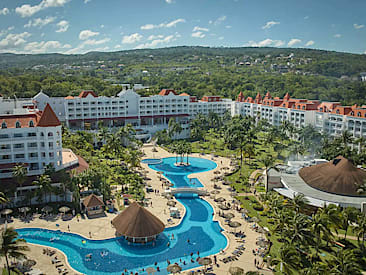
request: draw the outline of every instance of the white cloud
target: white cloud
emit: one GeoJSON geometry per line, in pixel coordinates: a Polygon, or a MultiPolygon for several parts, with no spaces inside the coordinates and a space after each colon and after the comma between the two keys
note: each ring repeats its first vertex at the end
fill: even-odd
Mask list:
{"type": "Polygon", "coordinates": [[[15,27],[13,26],[9,26],[11,27],[6,28],[8,29],[0,30],[0,37],[7,34],[8,32],[13,30],[15,27]]]}
{"type": "Polygon", "coordinates": [[[262,29],[269,29],[274,26],[280,24],[280,22],[272,21],[268,21],[263,27],[262,25],[262,29]]]}
{"type": "Polygon", "coordinates": [[[316,43],[312,40],[309,41],[304,45],[308,47],[309,46],[311,46],[315,44],[316,43]]]}
{"type": "Polygon", "coordinates": [[[204,38],[205,36],[205,34],[200,31],[196,32],[194,32],[190,35],[193,37],[198,38],[204,38]]]}
{"type": "Polygon", "coordinates": [[[175,2],[172,0],[165,0],[166,3],[171,4],[175,2]]]}
{"type": "Polygon", "coordinates": [[[231,25],[227,25],[226,27],[225,25],[225,28],[230,29],[233,27],[231,25]]]}
{"type": "Polygon", "coordinates": [[[162,38],[158,39],[156,39],[148,43],[138,45],[136,48],[138,49],[147,48],[153,48],[158,46],[162,44],[167,44],[176,40],[176,38],[180,37],[181,36],[177,33],[174,35],[170,35],[165,37],[163,36],[162,38]]]}
{"type": "Polygon", "coordinates": [[[225,21],[227,17],[224,15],[222,16],[221,16],[215,20],[214,21],[212,20],[209,21],[209,24],[219,25],[220,24],[224,21],[225,21]]]}
{"type": "Polygon", "coordinates": [[[80,32],[79,35],[79,39],[82,40],[86,40],[90,38],[91,37],[99,35],[99,32],[94,32],[90,30],[84,30],[80,32]]]}
{"type": "Polygon", "coordinates": [[[143,37],[142,35],[138,33],[134,33],[134,34],[124,36],[122,40],[122,44],[132,44],[140,41],[143,37]]]}
{"type": "Polygon", "coordinates": [[[69,26],[69,22],[65,20],[63,20],[58,23],[57,24],[58,30],[57,28],[56,32],[66,32],[68,30],[69,26]]]}
{"type": "Polygon", "coordinates": [[[360,29],[365,27],[365,25],[361,24],[353,24],[353,27],[356,29],[360,29]]]}
{"type": "Polygon", "coordinates": [[[336,34],[332,37],[337,38],[341,38],[342,35],[340,34],[336,34]]]}
{"type": "Polygon", "coordinates": [[[90,39],[83,42],[84,45],[97,45],[104,44],[110,41],[111,39],[109,38],[106,38],[98,40],[90,39]]]}
{"type": "Polygon", "coordinates": [[[210,30],[208,28],[204,28],[197,26],[196,25],[193,29],[193,32],[202,31],[208,32],[210,30]]]}
{"type": "Polygon", "coordinates": [[[151,35],[146,39],[148,40],[152,40],[164,38],[164,35],[151,35]]]}
{"type": "Polygon", "coordinates": [[[304,19],[305,20],[309,19],[309,16],[305,16],[304,19]]]}
{"type": "Polygon", "coordinates": [[[222,40],[225,38],[222,36],[217,39],[222,40]]]}
{"type": "Polygon", "coordinates": [[[177,27],[175,26],[179,23],[185,23],[186,21],[186,20],[182,18],[178,18],[180,19],[177,19],[167,23],[161,23],[157,25],[151,24],[147,24],[140,27],[141,30],[148,30],[158,28],[166,28],[177,27]]]}
{"type": "Polygon", "coordinates": [[[32,35],[31,34],[27,32],[22,32],[24,33],[14,34],[8,34],[4,39],[0,40],[0,51],[6,52],[7,50],[8,52],[10,51],[14,52],[14,50],[18,49],[26,43],[26,38],[30,37],[32,35]]]}
{"type": "Polygon", "coordinates": [[[42,41],[40,42],[31,42],[26,45],[25,44],[24,50],[25,52],[34,54],[52,52],[60,52],[55,50],[66,49],[71,48],[71,45],[67,44],[63,45],[58,41],[42,41]]]}
{"type": "Polygon", "coordinates": [[[9,9],[7,8],[2,8],[4,9],[0,9],[0,15],[5,15],[9,14],[9,9]]]}
{"type": "Polygon", "coordinates": [[[16,7],[15,11],[18,14],[22,17],[27,17],[31,16],[40,11],[51,7],[61,7],[63,6],[68,2],[72,0],[42,0],[38,5],[32,6],[28,4],[25,4],[19,7],[16,7]]]}
{"type": "Polygon", "coordinates": [[[280,40],[265,39],[265,40],[259,42],[251,41],[250,41],[243,46],[256,47],[280,47],[284,45],[285,43],[284,41],[280,40]]]}
{"type": "Polygon", "coordinates": [[[122,48],[121,47],[121,45],[118,44],[113,47],[116,49],[122,48]]]}
{"type": "Polygon", "coordinates": [[[291,47],[295,45],[296,44],[301,43],[301,40],[300,39],[296,39],[295,38],[291,39],[288,43],[288,46],[291,47]]]}
{"type": "Polygon", "coordinates": [[[37,27],[41,28],[46,25],[55,21],[56,17],[45,17],[44,19],[40,18],[32,19],[34,20],[29,20],[27,24],[24,25],[25,28],[32,27],[37,27]]]}
{"type": "Polygon", "coordinates": [[[86,4],[92,1],[90,0],[84,0],[84,4],[86,4]]]}

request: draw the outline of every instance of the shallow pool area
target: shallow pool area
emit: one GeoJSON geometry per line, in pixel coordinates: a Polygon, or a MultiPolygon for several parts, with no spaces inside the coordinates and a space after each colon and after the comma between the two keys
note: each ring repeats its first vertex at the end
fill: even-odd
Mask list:
{"type": "MultiPolygon", "coordinates": [[[[144,274],[147,267],[159,267],[160,271],[155,274],[169,274],[166,270],[168,264],[167,259],[172,263],[177,262],[184,270],[197,267],[198,263],[194,261],[198,256],[203,257],[217,253],[227,245],[227,238],[221,233],[222,229],[218,223],[212,220],[213,209],[209,203],[194,194],[177,194],[176,196],[186,209],[186,213],[179,225],[165,229],[159,236],[155,244],[130,244],[122,237],[103,240],[90,240],[76,234],[58,231],[36,228],[17,229],[19,236],[28,242],[57,248],[66,254],[71,267],[84,274],[122,274],[123,272],[144,274]],[[91,260],[87,259],[88,254],[92,255],[91,260]],[[174,234],[174,239],[170,238],[174,234]]],[[[191,186],[187,174],[213,170],[217,164],[209,160],[197,158],[189,158],[190,167],[174,167],[175,158],[164,158],[161,163],[149,164],[150,168],[162,172],[176,187],[191,186]]],[[[198,180],[193,185],[202,185],[198,180]]]]}

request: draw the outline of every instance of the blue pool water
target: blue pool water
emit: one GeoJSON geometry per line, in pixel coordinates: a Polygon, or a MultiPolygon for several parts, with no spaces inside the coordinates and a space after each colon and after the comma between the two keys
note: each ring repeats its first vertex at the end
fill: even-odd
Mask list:
{"type": "MultiPolygon", "coordinates": [[[[69,264],[76,270],[82,273],[90,275],[111,274],[121,274],[126,269],[129,275],[130,271],[146,274],[142,269],[150,266],[154,267],[159,266],[161,272],[155,274],[167,274],[166,268],[168,265],[167,261],[179,263],[184,270],[199,266],[196,262],[192,263],[190,254],[194,253],[193,258],[197,259],[197,250],[202,257],[217,253],[227,245],[227,240],[221,232],[221,228],[217,222],[212,221],[213,210],[209,203],[194,194],[178,194],[177,198],[186,209],[186,213],[181,223],[177,226],[165,229],[163,233],[159,235],[155,245],[129,244],[122,237],[103,240],[88,240],[79,235],[65,232],[36,228],[17,229],[20,238],[24,238],[28,242],[53,247],[63,251],[67,256],[69,264]],[[86,260],[86,254],[92,254],[92,260],[86,260]],[[175,236],[174,240],[168,239],[171,234],[175,236]],[[166,245],[170,241],[170,248],[166,245]],[[181,262],[186,261],[186,266],[181,262]]],[[[189,158],[190,167],[174,167],[175,158],[165,158],[161,164],[148,164],[151,168],[162,172],[171,180],[175,187],[190,186],[187,175],[194,173],[211,170],[217,167],[215,163],[208,160],[196,158],[189,158]]],[[[194,185],[202,184],[198,181],[194,185]]]]}

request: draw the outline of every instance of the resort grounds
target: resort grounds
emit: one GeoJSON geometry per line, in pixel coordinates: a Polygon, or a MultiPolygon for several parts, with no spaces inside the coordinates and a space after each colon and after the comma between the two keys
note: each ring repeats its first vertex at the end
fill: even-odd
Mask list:
{"type": "MultiPolygon", "coordinates": [[[[242,214],[236,211],[236,205],[232,203],[234,199],[229,186],[215,183],[221,187],[219,194],[213,196],[210,192],[214,190],[214,178],[226,171],[233,169],[230,165],[230,159],[223,157],[214,157],[211,155],[203,155],[195,153],[190,155],[190,157],[197,157],[210,159],[216,162],[217,166],[214,170],[190,175],[190,177],[197,178],[204,185],[204,189],[208,191],[211,195],[202,197],[212,205],[215,213],[213,219],[219,222],[224,231],[222,233],[228,238],[228,245],[223,251],[216,255],[218,265],[213,265],[213,274],[228,274],[229,268],[233,266],[243,268],[245,272],[258,270],[255,265],[255,260],[262,267],[259,273],[271,275],[272,271],[268,269],[266,265],[259,256],[255,256],[252,252],[260,248],[256,244],[259,238],[266,236],[252,229],[255,223],[246,221],[242,218],[242,214]],[[223,198],[232,205],[233,209],[226,211],[234,214],[234,218],[230,220],[239,222],[241,226],[234,229],[229,226],[226,219],[219,216],[220,208],[218,208],[218,203],[214,201],[215,196],[223,198]],[[238,246],[245,244],[245,249],[241,255],[238,255],[237,260],[231,261],[227,263],[222,262],[221,259],[231,256],[238,246]],[[241,231],[246,235],[244,243],[233,234],[234,231],[238,232],[241,231]]],[[[8,225],[17,228],[45,228],[53,230],[59,230],[78,234],[93,240],[111,238],[115,237],[115,230],[111,224],[111,220],[117,215],[106,212],[105,216],[91,219],[87,218],[74,217],[70,220],[64,222],[59,216],[49,216],[47,219],[34,215],[32,220],[26,221],[14,218],[12,223],[8,225]]],[[[166,186],[162,185],[161,176],[156,171],[149,168],[147,164],[141,163],[142,169],[145,173],[147,182],[153,189],[159,191],[146,193],[147,203],[147,209],[162,220],[167,227],[179,225],[181,219],[170,219],[169,212],[168,200],[162,195],[166,186]]],[[[26,253],[29,258],[36,260],[36,264],[32,269],[39,270],[44,274],[59,274],[58,270],[50,260],[56,256],[62,262],[64,270],[68,270],[70,274],[80,274],[71,268],[68,264],[66,258],[63,253],[52,248],[50,249],[56,251],[56,254],[51,257],[43,253],[45,247],[34,245],[29,243],[30,251],[26,253]]],[[[163,158],[176,156],[159,147],[154,147],[151,145],[145,145],[142,149],[145,155],[144,158],[163,158]]],[[[184,217],[185,208],[177,201],[177,207],[181,213],[181,217],[184,217]]],[[[191,271],[187,270],[182,272],[187,274],[191,271]]]]}

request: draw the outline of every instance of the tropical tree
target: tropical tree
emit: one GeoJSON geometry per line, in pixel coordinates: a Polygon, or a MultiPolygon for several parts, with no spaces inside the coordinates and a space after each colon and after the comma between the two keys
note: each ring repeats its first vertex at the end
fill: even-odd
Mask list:
{"type": "Polygon", "coordinates": [[[24,257],[25,257],[24,251],[28,251],[30,249],[25,245],[26,241],[23,239],[19,239],[18,237],[18,233],[11,227],[4,230],[1,232],[0,247],[0,254],[5,257],[6,266],[8,271],[8,274],[10,275],[9,262],[9,257],[17,258],[24,257]]]}
{"type": "Polygon", "coordinates": [[[172,138],[176,135],[181,133],[183,129],[182,128],[180,124],[173,118],[170,118],[168,124],[168,134],[170,138],[172,138]]]}
{"type": "Polygon", "coordinates": [[[0,192],[0,204],[3,204],[8,202],[9,200],[6,195],[2,192],[0,192]]]}
{"type": "Polygon", "coordinates": [[[12,173],[13,175],[13,179],[14,177],[20,187],[23,185],[27,177],[27,168],[23,165],[19,164],[15,166],[14,167],[12,173]]]}
{"type": "Polygon", "coordinates": [[[350,274],[355,275],[362,274],[362,270],[355,255],[353,251],[349,249],[340,249],[336,250],[332,258],[328,260],[327,261],[329,267],[331,267],[330,274],[348,275],[350,274]]]}
{"type": "Polygon", "coordinates": [[[265,170],[265,189],[267,193],[268,191],[268,189],[269,171],[271,168],[275,168],[275,160],[272,155],[266,155],[265,158],[262,159],[262,162],[264,166],[265,170]]]}
{"type": "Polygon", "coordinates": [[[355,224],[352,229],[355,234],[356,234],[358,243],[362,251],[365,252],[366,248],[365,246],[366,234],[366,215],[365,217],[364,213],[361,213],[357,216],[357,220],[355,224]]]}
{"type": "Polygon", "coordinates": [[[320,211],[316,212],[318,213],[312,215],[312,219],[311,221],[310,228],[312,232],[315,237],[315,248],[317,253],[319,252],[319,248],[321,244],[322,236],[326,237],[328,241],[331,240],[332,232],[331,234],[330,225],[330,221],[328,216],[324,214],[320,211]]]}
{"type": "Polygon", "coordinates": [[[341,228],[346,231],[345,232],[344,235],[344,239],[346,239],[348,231],[348,229],[350,225],[350,223],[356,220],[358,214],[358,210],[356,208],[352,207],[345,207],[341,212],[341,228]]]}
{"type": "Polygon", "coordinates": [[[276,265],[276,270],[277,270],[286,275],[290,275],[296,273],[300,268],[299,264],[300,262],[300,258],[299,253],[293,246],[287,245],[283,245],[280,249],[278,254],[277,257],[272,259],[271,262],[272,265],[276,265]]]}
{"type": "Polygon", "coordinates": [[[298,213],[300,212],[300,209],[304,209],[309,202],[305,196],[304,194],[299,193],[297,194],[296,194],[292,200],[288,200],[287,205],[292,208],[298,213]]]}
{"type": "Polygon", "coordinates": [[[39,193],[39,201],[43,200],[46,201],[46,195],[49,194],[50,194],[51,197],[52,186],[51,183],[51,178],[48,176],[50,175],[42,174],[44,175],[40,175],[37,180],[33,181],[33,184],[37,186],[38,186],[39,190],[37,190],[39,193]]]}

